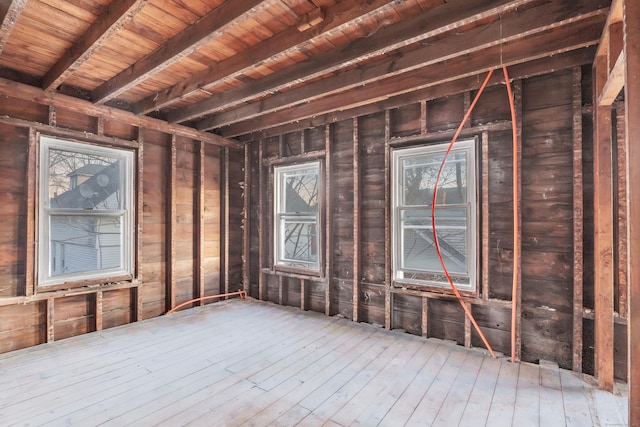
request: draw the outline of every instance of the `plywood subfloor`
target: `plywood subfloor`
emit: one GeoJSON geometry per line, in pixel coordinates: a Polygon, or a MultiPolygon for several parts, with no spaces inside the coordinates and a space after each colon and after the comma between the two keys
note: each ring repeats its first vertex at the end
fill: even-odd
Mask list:
{"type": "Polygon", "coordinates": [[[623,389],[616,395],[600,392],[575,373],[547,365],[513,364],[504,359],[494,360],[477,350],[469,350],[438,340],[426,339],[333,317],[251,300],[233,300],[11,353],[0,355],[0,425],[217,426],[231,425],[370,426],[434,425],[443,426],[618,426],[627,424],[627,397],[623,389]]]}

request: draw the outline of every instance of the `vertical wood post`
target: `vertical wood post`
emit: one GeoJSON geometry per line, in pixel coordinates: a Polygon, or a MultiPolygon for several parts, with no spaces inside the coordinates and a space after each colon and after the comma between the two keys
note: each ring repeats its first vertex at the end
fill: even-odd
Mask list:
{"type": "Polygon", "coordinates": [[[424,136],[427,132],[427,102],[428,101],[424,100],[420,102],[420,109],[421,107],[420,116],[420,133],[424,136]]]}
{"type": "Polygon", "coordinates": [[[384,157],[385,179],[385,256],[385,329],[392,329],[392,295],[391,290],[392,282],[391,273],[392,268],[391,255],[391,228],[390,219],[391,219],[390,192],[390,111],[385,109],[385,124],[384,157]]]}
{"type": "Polygon", "coordinates": [[[230,248],[230,239],[229,235],[230,221],[229,215],[230,201],[230,188],[229,165],[229,148],[223,148],[224,164],[224,187],[223,191],[224,195],[223,205],[224,213],[223,218],[224,222],[223,225],[224,241],[223,239],[224,247],[224,263],[223,267],[224,271],[224,288],[223,286],[224,293],[229,293],[229,274],[230,258],[229,254],[230,248]]]}
{"type": "Polygon", "coordinates": [[[573,69],[572,80],[573,138],[573,252],[573,365],[573,370],[582,373],[582,357],[583,345],[582,341],[583,325],[583,228],[584,211],[583,203],[582,142],[582,74],[580,66],[573,69]]]}
{"type": "Polygon", "coordinates": [[[421,333],[422,337],[428,337],[428,307],[429,299],[425,296],[424,295],[421,299],[421,333]]]}
{"type": "MultiPolygon", "coordinates": [[[[470,108],[471,102],[471,92],[466,90],[463,94],[463,112],[467,112],[470,108]]],[[[468,119],[463,126],[464,129],[468,129],[471,128],[472,122],[472,117],[469,117],[469,121],[468,119]]]]}
{"type": "Polygon", "coordinates": [[[360,175],[359,135],[358,118],[353,118],[353,249],[353,305],[353,321],[358,322],[359,320],[360,260],[360,248],[361,244],[360,239],[360,175]]]}
{"type": "Polygon", "coordinates": [[[103,328],[103,291],[99,291],[95,293],[95,330],[100,332],[103,328]]]}
{"type": "Polygon", "coordinates": [[[517,189],[518,199],[516,200],[518,224],[514,243],[517,245],[519,257],[515,260],[518,269],[518,273],[516,278],[517,284],[516,313],[516,341],[515,345],[516,353],[516,359],[521,360],[522,341],[521,337],[522,303],[522,211],[522,130],[523,105],[522,102],[522,80],[513,81],[513,93],[516,117],[517,137],[517,152],[518,178],[516,183],[517,189]]]}
{"type": "Polygon", "coordinates": [[[104,134],[104,117],[100,116],[98,116],[96,122],[96,133],[101,136],[105,135],[104,134]]]}
{"type": "Polygon", "coordinates": [[[306,293],[307,295],[306,286],[306,282],[308,282],[304,279],[300,279],[300,286],[301,286],[300,290],[301,298],[300,306],[301,310],[306,310],[306,293]]]}
{"type": "Polygon", "coordinates": [[[259,187],[258,218],[258,247],[259,253],[258,260],[259,264],[258,269],[259,300],[264,300],[266,296],[265,289],[265,282],[263,270],[265,260],[264,248],[265,242],[265,214],[264,210],[265,206],[264,200],[265,196],[264,172],[262,162],[264,155],[264,140],[260,138],[259,144],[257,164],[258,166],[259,187]]]}
{"type": "Polygon", "coordinates": [[[250,288],[250,249],[251,227],[250,214],[251,208],[250,204],[251,188],[251,152],[249,144],[244,144],[244,177],[243,200],[243,256],[242,260],[243,264],[243,289],[248,295],[250,288]]]}
{"type": "Polygon", "coordinates": [[[133,314],[133,320],[136,321],[142,320],[142,314],[141,310],[142,300],[142,291],[141,287],[143,283],[142,263],[143,257],[143,246],[142,242],[143,230],[144,204],[144,128],[139,127],[137,130],[137,138],[138,142],[136,168],[136,204],[135,227],[135,276],[138,283],[138,287],[133,289],[131,295],[131,302],[133,314]]]}
{"type": "Polygon", "coordinates": [[[331,290],[333,273],[332,262],[333,238],[332,215],[332,194],[331,190],[332,158],[331,160],[332,152],[331,147],[332,143],[331,124],[325,125],[325,237],[325,273],[326,277],[325,298],[325,314],[330,317],[332,308],[331,302],[332,294],[331,290]]]}
{"type": "MultiPolygon", "coordinates": [[[[613,363],[614,359],[613,322],[613,243],[612,152],[611,105],[600,106],[596,105],[594,109],[595,120],[594,153],[594,216],[595,300],[595,372],[600,387],[609,391],[613,391],[613,363]]],[[[596,57],[594,74],[596,95],[600,93],[607,80],[608,75],[607,56],[603,55],[596,57]]]]}
{"type": "Polygon", "coordinates": [[[47,335],[46,342],[50,343],[55,341],[55,332],[54,328],[55,322],[55,313],[54,315],[55,307],[54,298],[48,298],[46,301],[46,321],[47,335]]]}
{"type": "MultiPolygon", "coordinates": [[[[471,348],[471,324],[470,317],[465,315],[464,320],[464,346],[467,348],[471,348]]],[[[470,304],[466,302],[464,304],[470,312],[472,308],[470,304]]]]}
{"type": "Polygon", "coordinates": [[[628,320],[627,324],[628,342],[629,422],[629,427],[640,427],[640,267],[637,262],[640,258],[640,190],[631,188],[640,182],[640,123],[640,101],[637,96],[640,92],[640,5],[638,1],[632,0],[625,0],[624,5],[624,37],[626,57],[625,82],[625,135],[627,154],[627,213],[628,225],[627,229],[628,251],[628,291],[627,298],[628,320]]]}
{"type": "Polygon", "coordinates": [[[31,296],[35,291],[36,282],[35,253],[36,247],[35,243],[36,239],[35,229],[36,225],[36,201],[38,198],[36,192],[37,160],[37,130],[30,128],[29,133],[26,175],[26,225],[25,230],[26,234],[25,273],[25,288],[24,292],[26,296],[31,296]]]}
{"type": "MultiPolygon", "coordinates": [[[[194,265],[196,274],[195,281],[195,298],[203,298],[205,294],[204,263],[205,249],[205,210],[206,212],[205,199],[206,149],[206,143],[203,141],[199,141],[197,155],[197,166],[198,168],[195,181],[196,191],[196,209],[197,215],[195,215],[195,240],[194,244],[195,248],[195,261],[194,265]]],[[[202,305],[205,303],[201,300],[197,305],[202,305]]]]}
{"type": "Polygon", "coordinates": [[[56,107],[52,105],[50,105],[48,109],[48,124],[51,126],[56,127],[57,125],[57,116],[56,107]]]}
{"type": "Polygon", "coordinates": [[[174,242],[176,230],[176,201],[177,179],[177,157],[176,136],[171,134],[168,159],[169,167],[168,188],[166,212],[167,218],[166,267],[166,306],[167,311],[176,306],[176,281],[175,277],[176,261],[176,247],[174,242]]]}
{"type": "Polygon", "coordinates": [[[617,105],[615,110],[616,118],[616,149],[617,157],[616,162],[617,186],[616,190],[617,197],[615,209],[617,221],[616,237],[615,245],[617,252],[617,263],[614,275],[616,279],[617,306],[614,301],[614,307],[622,318],[627,318],[628,282],[627,274],[628,268],[628,250],[627,229],[628,225],[627,214],[627,181],[626,183],[627,168],[625,126],[625,110],[624,103],[622,102],[617,105]]]}
{"type": "Polygon", "coordinates": [[[482,280],[482,299],[488,300],[489,296],[489,270],[490,266],[489,262],[490,254],[489,241],[490,237],[489,210],[489,141],[488,132],[482,132],[481,148],[482,188],[481,204],[482,218],[482,246],[481,250],[482,270],[481,274],[482,280]]]}

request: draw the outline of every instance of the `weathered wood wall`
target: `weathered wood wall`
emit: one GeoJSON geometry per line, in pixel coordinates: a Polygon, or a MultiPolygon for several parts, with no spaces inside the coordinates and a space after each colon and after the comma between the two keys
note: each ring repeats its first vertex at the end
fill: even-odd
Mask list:
{"type": "MultiPolygon", "coordinates": [[[[462,92],[453,85],[450,94],[409,103],[366,115],[275,136],[265,131],[264,137],[250,142],[251,187],[250,192],[250,294],[259,298],[427,336],[455,341],[464,346],[483,346],[457,301],[445,292],[403,289],[390,284],[390,213],[389,162],[390,148],[449,141],[475,94],[475,90],[462,92]],[[324,220],[326,248],[325,278],[288,274],[272,268],[272,165],[303,160],[320,156],[326,164],[327,214],[324,220]]],[[[520,142],[520,207],[521,275],[519,279],[517,354],[522,360],[536,362],[541,359],[555,361],[562,367],[591,373],[593,362],[592,339],[593,275],[593,232],[591,86],[590,67],[578,65],[515,80],[514,85],[520,142]]],[[[504,84],[492,85],[483,94],[462,134],[478,138],[479,244],[479,293],[463,297],[495,350],[510,355],[513,243],[512,141],[510,112],[504,84]]],[[[616,351],[616,376],[625,378],[626,355],[616,351]]],[[[624,345],[624,328],[618,328],[617,342],[624,345]]]]}
{"type": "Polygon", "coordinates": [[[242,190],[244,155],[241,150],[223,148],[151,128],[140,128],[105,117],[90,116],[72,110],[4,96],[0,102],[0,218],[2,229],[0,240],[0,353],[161,315],[171,307],[193,298],[242,289],[242,190]],[[136,217],[136,270],[132,281],[47,292],[38,291],[34,276],[36,196],[35,192],[37,148],[36,141],[37,131],[69,139],[127,147],[137,152],[136,217]]]}

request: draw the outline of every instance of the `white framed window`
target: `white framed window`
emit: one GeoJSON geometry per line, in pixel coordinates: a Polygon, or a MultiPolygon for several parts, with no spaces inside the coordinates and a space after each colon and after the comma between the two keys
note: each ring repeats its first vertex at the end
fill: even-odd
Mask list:
{"type": "Polygon", "coordinates": [[[322,209],[322,193],[321,166],[319,161],[301,164],[282,166],[274,166],[274,261],[275,267],[286,267],[309,270],[319,274],[321,263],[321,235],[320,220],[322,209]]]}
{"type": "Polygon", "coordinates": [[[60,285],[69,282],[131,275],[133,250],[133,152],[129,151],[74,142],[41,135],[39,142],[40,156],[39,168],[38,281],[39,286],[60,285]]]}
{"type": "MultiPolygon", "coordinates": [[[[395,281],[404,283],[449,288],[449,284],[444,273],[436,251],[431,218],[432,201],[436,177],[449,144],[439,144],[394,150],[392,156],[392,205],[393,275],[395,281]]],[[[476,156],[475,139],[457,141],[448,156],[438,183],[435,220],[439,245],[446,266],[454,283],[459,290],[472,291],[476,290],[477,260],[476,234],[477,226],[476,156]]]]}

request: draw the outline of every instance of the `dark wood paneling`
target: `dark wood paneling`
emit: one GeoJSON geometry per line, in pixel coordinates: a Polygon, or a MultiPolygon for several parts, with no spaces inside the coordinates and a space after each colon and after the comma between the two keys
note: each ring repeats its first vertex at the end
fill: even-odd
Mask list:
{"type": "Polygon", "coordinates": [[[464,318],[465,314],[461,306],[454,300],[446,300],[430,299],[428,307],[428,336],[431,337],[454,341],[463,346],[465,341],[464,334],[464,318]]]}
{"type": "MultiPolygon", "coordinates": [[[[572,367],[573,281],[573,191],[574,101],[572,69],[566,69],[517,82],[522,87],[522,117],[521,228],[522,315],[519,334],[523,360],[551,359],[566,367],[572,367]]],[[[454,341],[473,346],[484,346],[475,331],[471,331],[458,302],[448,299],[423,298],[393,291],[390,319],[385,318],[385,279],[388,273],[385,252],[388,225],[385,221],[386,200],[385,129],[394,146],[418,145],[423,133],[426,141],[444,141],[459,122],[474,95],[474,91],[394,108],[387,112],[388,125],[383,112],[357,118],[358,174],[360,190],[358,248],[360,259],[358,320],[380,325],[390,322],[393,328],[454,341]]],[[[471,304],[471,309],[494,349],[509,354],[511,328],[509,303],[511,299],[513,262],[512,161],[512,135],[507,126],[487,130],[488,261],[488,303],[471,304]]],[[[329,253],[333,273],[329,279],[332,313],[351,316],[354,295],[352,274],[354,263],[353,201],[354,181],[353,148],[353,120],[334,122],[329,133],[332,171],[327,178],[332,189],[332,244],[329,253]]],[[[504,85],[490,87],[481,98],[465,131],[467,135],[477,135],[500,122],[509,125],[510,115],[504,85]]],[[[296,154],[288,145],[303,141],[304,152],[323,149],[323,130],[319,127],[264,139],[264,159],[296,154]]],[[[265,299],[276,302],[283,291],[282,303],[297,306],[290,298],[299,295],[300,285],[286,278],[266,277],[265,299]]],[[[322,298],[326,290],[324,282],[306,281],[304,307],[322,312],[322,298]]],[[[262,196],[258,185],[252,184],[251,200],[252,218],[257,221],[258,197],[264,197],[263,214],[271,216],[270,182],[265,179],[262,196]]],[[[257,240],[254,233],[251,238],[251,282],[257,282],[257,240]]],[[[251,143],[252,175],[257,174],[259,149],[258,141],[251,143]]],[[[585,176],[585,231],[589,226],[589,178],[585,176]]],[[[269,259],[271,222],[266,220],[264,259],[269,259]]],[[[585,119],[583,135],[588,139],[590,122],[585,119]]],[[[588,279],[589,256],[585,256],[585,284],[588,279]]],[[[586,171],[590,160],[587,146],[583,162],[586,171]]],[[[589,243],[585,237],[585,254],[589,243]]]]}
{"type": "Polygon", "coordinates": [[[102,302],[102,327],[105,329],[122,325],[133,322],[133,306],[132,291],[129,289],[121,289],[103,293],[102,302]]]}

